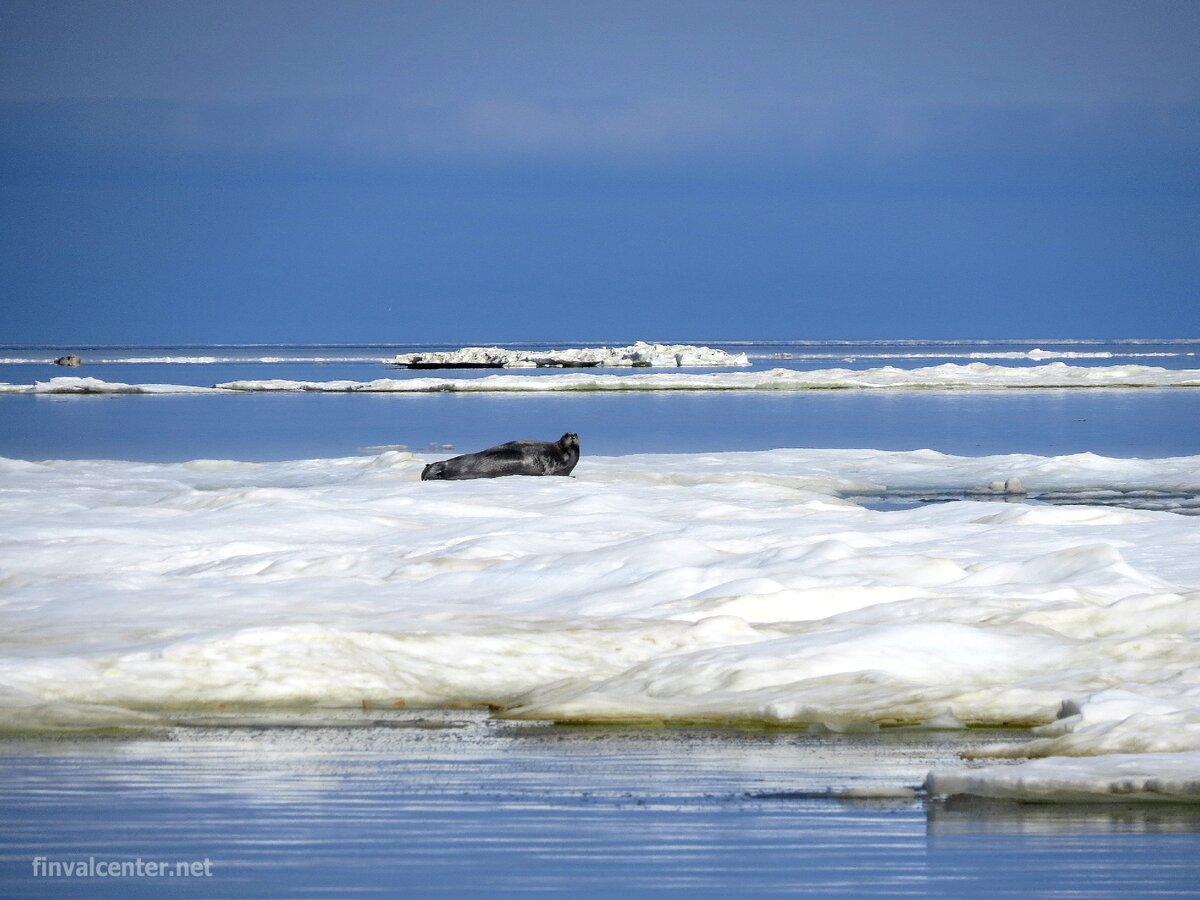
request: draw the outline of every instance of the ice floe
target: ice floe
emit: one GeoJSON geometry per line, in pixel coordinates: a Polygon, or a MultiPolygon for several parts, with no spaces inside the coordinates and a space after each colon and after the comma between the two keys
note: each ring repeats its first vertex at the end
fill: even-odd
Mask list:
{"type": "Polygon", "coordinates": [[[887,366],[862,370],[842,369],[799,370],[782,368],[747,372],[608,374],[585,372],[543,375],[519,374],[461,378],[433,377],[380,378],[369,381],[303,381],[279,379],[244,379],[206,387],[180,385],[112,383],[89,377],[60,377],[32,384],[0,384],[0,393],[200,393],[217,391],[375,393],[492,392],[712,391],[719,390],[774,391],[840,390],[966,390],[1200,387],[1200,370],[1131,365],[1117,366],[1072,366],[1059,362],[1023,367],[979,363],[942,365],[909,369],[887,366]]]}
{"type": "Polygon", "coordinates": [[[576,367],[670,367],[750,366],[746,353],[732,354],[720,349],[682,344],[667,344],[639,341],[629,346],[613,347],[519,350],[496,347],[468,347],[452,351],[426,351],[398,355],[391,362],[396,365],[427,368],[480,367],[501,368],[576,367]]]}
{"type": "Polygon", "coordinates": [[[106,381],[92,377],[66,376],[53,378],[46,382],[39,381],[31,385],[0,383],[0,393],[21,394],[168,394],[191,393],[214,393],[217,389],[209,387],[167,384],[132,384],[106,381]]]}
{"type": "Polygon", "coordinates": [[[926,791],[933,797],[969,795],[1000,799],[1049,802],[1130,801],[1200,802],[1200,752],[1117,754],[1098,757],[1037,759],[1016,765],[933,771],[926,781],[926,791]]]}
{"type": "Polygon", "coordinates": [[[575,721],[621,720],[742,722],[854,732],[898,725],[944,728],[979,725],[1033,726],[1032,740],[992,746],[987,765],[931,776],[930,792],[1039,798],[1195,796],[1200,727],[1200,519],[1151,510],[969,500],[891,511],[866,508],[855,499],[897,491],[966,492],[1000,485],[1002,498],[1035,498],[1042,493],[1200,493],[1200,457],[1153,460],[1012,455],[970,458],[925,452],[779,450],[763,452],[582,458],[573,478],[419,482],[425,458],[395,451],[367,457],[258,464],[214,460],[178,464],[0,460],[0,635],[0,729],[146,725],[182,710],[229,707],[492,704],[502,716],[575,721]]]}
{"type": "Polygon", "coordinates": [[[339,381],[307,382],[272,379],[234,381],[217,386],[224,389],[258,391],[412,392],[603,391],[642,390],[650,391],[719,390],[792,391],[846,389],[881,389],[904,390],[941,389],[1069,388],[1200,387],[1200,370],[1179,370],[1137,365],[1080,367],[1058,362],[1040,366],[1018,367],[970,363],[906,369],[889,366],[862,370],[830,369],[807,371],[780,368],[755,372],[688,374],[653,373],[630,375],[579,373],[540,376],[498,375],[474,378],[429,378],[379,379],[368,382],[339,381]]]}

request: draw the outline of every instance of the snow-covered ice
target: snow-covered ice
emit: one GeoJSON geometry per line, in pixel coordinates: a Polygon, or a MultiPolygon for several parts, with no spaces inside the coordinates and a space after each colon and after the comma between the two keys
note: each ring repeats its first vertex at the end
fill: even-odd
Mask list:
{"type": "Polygon", "coordinates": [[[1001,759],[930,777],[930,790],[1037,798],[1153,795],[1195,800],[1200,747],[1200,518],[1147,510],[972,500],[891,511],[864,508],[852,498],[892,492],[1000,491],[998,496],[1036,497],[1047,492],[1200,493],[1200,457],[1149,460],[1015,455],[967,458],[926,451],[783,450],[739,453],[588,457],[570,478],[419,482],[423,459],[407,454],[262,464],[216,461],[164,464],[0,460],[0,635],[0,728],[140,726],[181,710],[234,707],[493,704],[503,716],[546,719],[756,722],[855,731],[885,726],[1036,725],[1034,740],[992,748],[1001,759]]]}
{"type": "Polygon", "coordinates": [[[220,384],[220,388],[242,390],[407,392],[453,391],[459,392],[677,390],[762,390],[787,391],[843,389],[959,389],[1139,387],[1200,387],[1200,370],[1179,370],[1137,365],[1113,366],[1071,366],[1060,362],[1024,367],[993,365],[977,362],[906,369],[889,366],[861,370],[841,369],[799,370],[780,368],[763,371],[695,374],[652,373],[624,375],[577,373],[531,377],[520,375],[496,375],[477,378],[433,378],[379,379],[369,382],[336,381],[304,382],[281,380],[245,380],[220,384]]]}
{"type": "Polygon", "coordinates": [[[1046,350],[1036,347],[1027,351],[1014,350],[1010,351],[996,350],[968,352],[955,349],[943,349],[936,351],[908,352],[882,352],[872,349],[845,351],[839,353],[821,352],[811,352],[806,350],[788,351],[777,351],[765,354],[747,354],[750,359],[835,359],[845,361],[871,359],[895,359],[908,360],[962,358],[977,360],[991,359],[998,360],[1098,359],[1127,358],[1171,358],[1196,355],[1195,351],[1151,351],[1147,352],[1129,351],[1116,352],[1103,350],[1085,351],[1046,350]]]}
{"type": "Polygon", "coordinates": [[[209,387],[167,384],[132,384],[117,382],[108,382],[94,377],[80,376],[63,376],[53,378],[45,382],[39,381],[29,385],[21,384],[0,383],[0,393],[21,394],[167,394],[190,393],[215,393],[217,389],[209,387]]]}
{"type": "Polygon", "coordinates": [[[695,345],[654,343],[639,341],[631,345],[620,347],[608,347],[524,350],[518,350],[496,347],[468,347],[453,351],[425,351],[398,355],[391,362],[397,365],[482,365],[507,368],[535,368],[541,366],[583,365],[609,367],[671,367],[750,366],[746,353],[732,354],[720,349],[695,345]]]}
{"type": "Polygon", "coordinates": [[[919,390],[969,389],[974,390],[1024,389],[1200,387],[1200,370],[1133,365],[1109,366],[1072,366],[1059,362],[1024,367],[986,364],[979,362],[907,369],[890,366],[858,370],[838,368],[807,371],[782,368],[750,372],[607,374],[580,372],[534,376],[527,374],[497,375],[470,378],[432,377],[381,378],[370,381],[302,381],[279,379],[238,380],[207,387],[181,385],[109,383],[92,377],[66,376],[31,384],[0,383],[0,393],[198,393],[233,390],[254,392],[295,391],[352,393],[505,392],[696,391],[919,390]]]}

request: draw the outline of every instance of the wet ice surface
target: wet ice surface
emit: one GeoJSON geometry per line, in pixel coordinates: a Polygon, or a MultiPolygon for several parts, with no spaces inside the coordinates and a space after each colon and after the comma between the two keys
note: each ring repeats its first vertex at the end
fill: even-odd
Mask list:
{"type": "Polygon", "coordinates": [[[880,511],[895,511],[920,508],[925,505],[964,500],[1058,506],[1097,506],[1129,509],[1166,511],[1189,516],[1200,515],[1200,493],[1184,491],[1149,490],[1133,491],[1082,491],[1048,491],[1038,494],[998,492],[992,495],[945,492],[916,492],[896,491],[879,495],[854,498],[865,508],[880,511]]]}
{"type": "Polygon", "coordinates": [[[1200,808],[1174,805],[1032,805],[895,798],[933,766],[965,767],[959,753],[1015,738],[1013,732],[886,732],[870,735],[820,735],[777,729],[563,727],[542,723],[498,722],[472,710],[189,715],[189,725],[134,739],[7,740],[0,743],[0,890],[7,896],[162,896],[165,883],[155,879],[71,882],[32,879],[31,860],[39,854],[54,859],[212,859],[212,879],[169,883],[171,893],[184,896],[325,896],[337,891],[390,896],[575,895],[583,897],[916,894],[930,896],[994,896],[1022,892],[1045,896],[1183,895],[1194,891],[1200,877],[1200,808]],[[851,789],[865,799],[832,799],[828,788],[851,789]]]}

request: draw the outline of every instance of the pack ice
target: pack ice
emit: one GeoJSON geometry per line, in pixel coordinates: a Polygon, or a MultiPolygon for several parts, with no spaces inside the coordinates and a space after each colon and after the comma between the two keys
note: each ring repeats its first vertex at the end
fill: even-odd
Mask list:
{"type": "Polygon", "coordinates": [[[886,492],[954,492],[979,496],[1195,494],[1200,488],[1200,457],[1151,460],[1032,456],[952,457],[933,452],[781,451],[584,458],[573,478],[419,482],[423,459],[407,454],[263,464],[211,460],[172,464],[0,461],[0,634],[0,726],[10,730],[155,725],[179,710],[231,707],[493,704],[503,716],[570,721],[627,720],[739,722],[859,730],[891,726],[1034,726],[1033,740],[992,747],[993,758],[929,776],[929,792],[1049,799],[1200,799],[1200,518],[1153,510],[965,500],[891,511],[866,508],[854,499],[886,492]]]}
{"type": "Polygon", "coordinates": [[[428,351],[398,355],[390,362],[404,366],[417,364],[450,366],[473,365],[507,368],[527,368],[564,366],[641,367],[672,367],[750,366],[746,353],[734,354],[715,348],[682,344],[668,344],[639,341],[631,345],[620,347],[571,348],[556,350],[518,350],[496,347],[467,347],[452,351],[428,351]]]}
{"type": "MultiPolygon", "coordinates": [[[[165,384],[132,384],[106,381],[92,377],[65,376],[27,384],[0,383],[0,393],[29,394],[135,394],[245,392],[417,393],[446,392],[490,393],[648,391],[973,390],[1126,388],[1200,388],[1200,370],[1136,365],[1102,366],[1073,366],[1060,362],[1022,367],[973,362],[911,368],[888,366],[865,369],[838,368],[809,370],[782,368],[748,372],[611,374],[584,372],[544,375],[534,378],[521,374],[467,378],[437,377],[380,378],[369,381],[335,380],[244,379],[208,387],[165,384]]],[[[688,356],[671,345],[654,366],[741,366],[750,364],[744,354],[721,361],[704,355],[688,356]]],[[[485,360],[492,349],[466,348],[457,359],[458,363],[485,360]]],[[[524,362],[504,362],[505,367],[537,367],[532,358],[524,362]]],[[[634,365],[610,360],[603,365],[634,365]]]]}

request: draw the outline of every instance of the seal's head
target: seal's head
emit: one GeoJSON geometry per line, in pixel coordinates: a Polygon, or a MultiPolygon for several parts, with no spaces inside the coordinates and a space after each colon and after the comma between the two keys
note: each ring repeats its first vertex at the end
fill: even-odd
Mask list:
{"type": "Polygon", "coordinates": [[[577,433],[565,433],[558,442],[563,449],[575,448],[579,448],[579,438],[577,433]]]}

